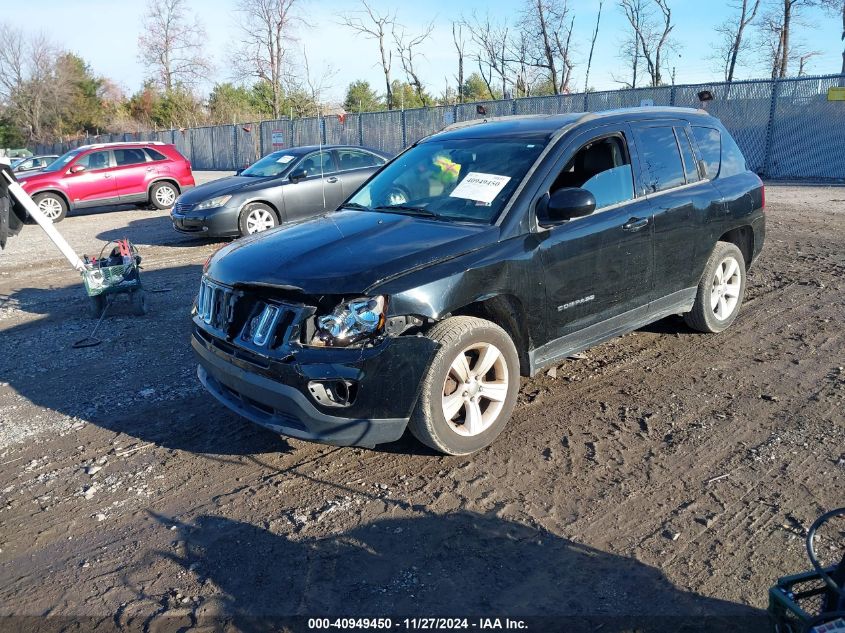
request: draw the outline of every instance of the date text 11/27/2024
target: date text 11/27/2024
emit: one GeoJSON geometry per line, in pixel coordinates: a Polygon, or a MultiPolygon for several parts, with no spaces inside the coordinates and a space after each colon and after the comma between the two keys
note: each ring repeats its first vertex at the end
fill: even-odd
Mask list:
{"type": "Polygon", "coordinates": [[[385,630],[395,629],[414,630],[523,630],[527,630],[528,626],[525,620],[505,618],[477,618],[479,619],[422,617],[420,618],[406,618],[394,622],[391,618],[309,618],[308,623],[309,630],[328,630],[335,629],[358,630],[362,629],[385,630]]]}

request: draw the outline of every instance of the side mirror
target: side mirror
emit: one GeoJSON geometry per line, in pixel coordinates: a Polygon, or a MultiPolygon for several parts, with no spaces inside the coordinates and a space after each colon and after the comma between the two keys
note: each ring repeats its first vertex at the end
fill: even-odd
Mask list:
{"type": "Polygon", "coordinates": [[[239,168],[235,171],[235,175],[239,177],[244,170],[244,168],[239,168]]]}
{"type": "Polygon", "coordinates": [[[289,180],[294,183],[298,183],[300,181],[305,179],[308,175],[306,170],[302,169],[298,169],[294,171],[289,175],[289,180]]]}
{"type": "Polygon", "coordinates": [[[549,197],[542,198],[537,208],[537,215],[538,223],[544,227],[556,226],[564,223],[573,218],[586,216],[595,212],[596,202],[594,195],[590,191],[580,188],[564,188],[556,191],[549,197]]]}
{"type": "Polygon", "coordinates": [[[70,169],[70,173],[78,173],[83,171],[87,168],[86,167],[82,165],[75,165],[70,169]]]}

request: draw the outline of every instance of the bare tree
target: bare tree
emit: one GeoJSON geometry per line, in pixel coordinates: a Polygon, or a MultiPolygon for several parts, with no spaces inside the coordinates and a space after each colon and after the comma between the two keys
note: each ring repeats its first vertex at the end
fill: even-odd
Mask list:
{"type": "Polygon", "coordinates": [[[457,103],[463,103],[464,77],[464,65],[466,42],[463,35],[463,23],[459,21],[452,21],[452,36],[454,45],[458,56],[457,73],[455,77],[458,86],[457,93],[457,103]]]}
{"type": "Polygon", "coordinates": [[[507,24],[493,22],[488,12],[482,17],[473,12],[471,18],[465,21],[475,47],[474,57],[478,65],[479,70],[492,99],[495,93],[493,86],[494,79],[501,84],[501,96],[505,97],[510,80],[509,29],[507,24]]]}
{"type": "Polygon", "coordinates": [[[722,38],[722,44],[717,48],[716,57],[723,66],[725,80],[729,82],[733,81],[737,62],[747,44],[744,36],[746,30],[755,18],[760,7],[761,0],[743,0],[738,4],[733,5],[734,9],[738,11],[736,18],[727,20],[716,29],[722,38]]]}
{"type": "Polygon", "coordinates": [[[761,54],[761,60],[771,71],[772,78],[784,78],[788,76],[791,63],[800,63],[800,58],[808,52],[795,37],[795,27],[800,24],[801,10],[816,4],[816,0],[774,0],[770,7],[763,15],[758,25],[759,40],[758,44],[761,54]]]}
{"type": "Polygon", "coordinates": [[[654,12],[646,9],[640,0],[620,0],[620,5],[633,30],[653,86],[660,86],[662,82],[663,62],[662,57],[666,49],[670,47],[669,37],[674,27],[672,23],[671,10],[668,4],[668,0],[652,0],[661,15],[655,20],[654,12]]]}
{"type": "Polygon", "coordinates": [[[798,77],[801,77],[805,75],[805,69],[807,64],[811,58],[821,55],[821,51],[812,51],[803,54],[798,57],[799,65],[798,77]]]}
{"type": "Polygon", "coordinates": [[[598,11],[596,23],[592,38],[585,75],[585,94],[589,89],[589,78],[594,49],[599,30],[603,1],[599,1],[598,11]]]}
{"type": "Polygon", "coordinates": [[[143,24],[143,33],[138,37],[139,58],[166,92],[170,92],[177,85],[192,86],[208,76],[211,66],[203,50],[203,45],[206,40],[205,31],[196,16],[191,16],[187,11],[184,0],[149,0],[143,24]]]}
{"type": "Polygon", "coordinates": [[[427,99],[417,68],[415,66],[415,60],[419,54],[415,49],[425,41],[431,34],[435,24],[432,22],[418,35],[413,37],[407,36],[403,26],[397,32],[397,26],[394,25],[393,32],[393,36],[399,55],[401,64],[406,76],[407,81],[413,88],[424,108],[428,106],[427,99]]]}
{"type": "Polygon", "coordinates": [[[389,110],[395,107],[390,75],[392,64],[392,52],[386,41],[387,35],[392,31],[396,21],[396,12],[383,14],[373,10],[366,0],[361,0],[364,9],[354,14],[343,16],[343,24],[361,35],[378,41],[381,67],[385,77],[386,101],[389,110]]]}
{"type": "Polygon", "coordinates": [[[20,30],[5,24],[0,24],[0,102],[4,103],[11,119],[24,130],[31,142],[46,142],[51,136],[50,124],[55,123],[63,102],[68,96],[70,89],[65,77],[58,72],[56,60],[62,52],[42,34],[28,37],[20,30]]]}
{"type": "Polygon", "coordinates": [[[534,45],[529,50],[529,62],[546,73],[555,94],[565,93],[569,92],[572,72],[574,66],[571,53],[571,41],[575,15],[571,12],[566,0],[526,0],[519,24],[521,30],[528,34],[528,42],[534,45]]]}
{"type": "Polygon", "coordinates": [[[624,79],[617,79],[615,75],[611,75],[614,81],[632,89],[637,88],[638,75],[641,62],[639,50],[639,43],[638,34],[644,21],[645,7],[645,0],[629,0],[626,4],[619,3],[627,18],[631,28],[620,44],[620,58],[630,64],[632,74],[630,82],[624,79]]]}

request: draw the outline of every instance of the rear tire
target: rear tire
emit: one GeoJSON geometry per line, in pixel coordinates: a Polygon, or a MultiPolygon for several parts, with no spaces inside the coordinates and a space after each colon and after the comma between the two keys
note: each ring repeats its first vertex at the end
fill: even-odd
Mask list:
{"type": "Polygon", "coordinates": [[[261,203],[248,203],[241,212],[239,220],[239,228],[241,236],[249,235],[262,232],[278,226],[279,222],[275,211],[268,205],[261,203]]]}
{"type": "Polygon", "coordinates": [[[45,216],[55,224],[59,222],[65,218],[67,214],[68,208],[67,204],[61,196],[57,194],[49,192],[35,194],[32,199],[45,216]]]}
{"type": "Polygon", "coordinates": [[[746,276],[745,259],[742,252],[734,243],[718,241],[708,261],[698,286],[695,302],[691,311],[684,315],[685,322],[693,329],[707,333],[717,333],[725,330],[733,323],[737,316],[741,306],[746,285],[746,276]]]}
{"type": "Polygon", "coordinates": [[[519,361],[515,346],[506,332],[494,323],[476,317],[460,316],[448,318],[434,325],[426,335],[441,344],[424,378],[419,399],[409,422],[409,430],[419,441],[440,452],[450,455],[464,455],[476,452],[490,445],[502,431],[509,420],[515,405],[520,382],[519,361]]]}
{"type": "Polygon", "coordinates": [[[158,210],[162,210],[171,208],[179,194],[179,192],[175,185],[169,182],[158,182],[151,187],[149,197],[149,204],[158,210]]]}

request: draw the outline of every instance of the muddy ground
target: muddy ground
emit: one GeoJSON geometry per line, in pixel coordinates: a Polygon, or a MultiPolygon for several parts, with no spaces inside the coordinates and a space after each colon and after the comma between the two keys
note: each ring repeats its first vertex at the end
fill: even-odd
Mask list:
{"type": "MultiPolygon", "coordinates": [[[[152,313],[139,319],[120,306],[100,329],[101,345],[77,351],[70,346],[93,328],[79,280],[56,255],[37,227],[27,227],[0,259],[0,616],[82,617],[74,631],[225,625],[234,630],[273,630],[272,616],[512,616],[542,615],[739,617],[760,615],[776,577],[808,569],[801,533],[821,511],[845,504],[845,187],[768,186],[768,240],[762,258],[750,273],[746,301],[737,324],[721,336],[697,335],[674,317],[590,350],[585,357],[523,383],[515,416],[493,447],[469,458],[438,457],[409,438],[372,450],[329,447],[278,437],[234,416],[201,390],[188,340],[190,307],[205,258],[219,245],[194,241],[172,232],[166,212],[128,209],[71,216],[59,227],[78,251],[94,254],[103,240],[127,236],[141,248],[152,313]]],[[[537,630],[573,630],[575,620],[547,620],[537,630]]],[[[605,619],[590,631],[630,630],[615,620],[605,619]]],[[[681,630],[666,620],[642,620],[661,630],[681,630]]],[[[41,620],[0,620],[10,630],[41,620]]]]}

